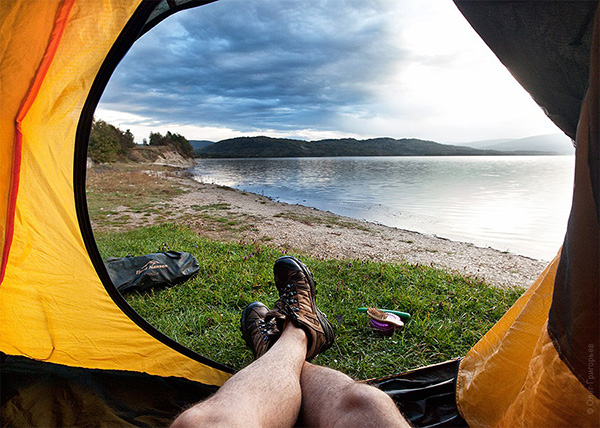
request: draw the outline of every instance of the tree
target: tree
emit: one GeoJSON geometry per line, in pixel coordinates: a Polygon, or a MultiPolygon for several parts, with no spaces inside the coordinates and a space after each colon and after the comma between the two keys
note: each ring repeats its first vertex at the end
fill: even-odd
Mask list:
{"type": "Polygon", "coordinates": [[[167,141],[165,137],[159,133],[150,132],[149,139],[149,145],[154,146],[160,146],[167,145],[167,141]]]}
{"type": "Polygon", "coordinates": [[[149,145],[154,146],[170,146],[183,156],[186,157],[193,157],[194,152],[193,148],[187,139],[183,136],[179,134],[175,134],[167,131],[166,135],[162,135],[158,133],[151,132],[149,136],[149,145]]]}
{"type": "Polygon", "coordinates": [[[88,151],[88,156],[96,162],[103,163],[114,162],[118,160],[124,160],[133,147],[135,147],[134,137],[130,130],[124,132],[118,128],[102,120],[98,120],[94,119],[91,130],[88,151]]]}

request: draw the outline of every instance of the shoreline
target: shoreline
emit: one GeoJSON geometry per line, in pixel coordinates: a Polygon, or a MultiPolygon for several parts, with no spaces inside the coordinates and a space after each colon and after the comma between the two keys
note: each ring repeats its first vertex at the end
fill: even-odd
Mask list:
{"type": "MultiPolygon", "coordinates": [[[[403,262],[431,266],[484,279],[491,284],[503,287],[512,286],[529,287],[549,262],[486,247],[479,247],[470,243],[457,241],[343,216],[303,205],[283,203],[268,197],[214,184],[202,183],[190,177],[183,178],[191,188],[184,194],[175,198],[174,202],[180,206],[229,204],[224,211],[231,217],[239,216],[253,222],[252,227],[240,232],[233,240],[263,243],[276,246],[287,252],[298,250],[320,259],[334,258],[343,259],[358,259],[391,262],[403,262]]],[[[196,229],[203,229],[200,234],[216,239],[232,239],[225,234],[204,229],[202,220],[195,220],[196,229]]]]}
{"type": "MultiPolygon", "coordinates": [[[[168,221],[186,224],[191,227],[201,236],[220,241],[253,243],[273,246],[288,254],[298,251],[319,259],[357,259],[397,263],[402,262],[430,266],[482,279],[492,285],[502,287],[529,287],[546,266],[548,262],[489,248],[478,247],[472,244],[382,225],[339,215],[305,206],[279,202],[268,197],[214,184],[200,183],[186,169],[161,167],[143,164],[134,168],[136,174],[144,176],[150,187],[159,182],[164,186],[166,180],[171,186],[181,190],[177,195],[164,198],[151,209],[143,213],[124,205],[117,206],[114,225],[99,227],[106,230],[120,230],[168,221]],[[119,218],[127,218],[125,222],[118,222],[119,218]]],[[[101,175],[107,171],[97,171],[101,175]]]]}

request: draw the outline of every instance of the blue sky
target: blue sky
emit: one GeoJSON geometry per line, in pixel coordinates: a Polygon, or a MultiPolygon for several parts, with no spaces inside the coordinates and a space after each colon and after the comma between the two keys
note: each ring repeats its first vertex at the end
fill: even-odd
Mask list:
{"type": "Polygon", "coordinates": [[[450,0],[221,0],[215,3],[182,12],[169,18],[141,38],[133,47],[116,70],[96,112],[96,117],[133,132],[138,143],[151,132],[177,132],[189,139],[217,140],[244,135],[261,135],[307,139],[347,137],[366,138],[385,136],[398,138],[413,137],[449,143],[501,138],[516,138],[560,132],[485,45],[450,0]]]}

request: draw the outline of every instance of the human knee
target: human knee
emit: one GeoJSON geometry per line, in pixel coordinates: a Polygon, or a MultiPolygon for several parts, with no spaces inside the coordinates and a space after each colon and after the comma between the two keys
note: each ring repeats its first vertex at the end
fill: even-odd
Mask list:
{"type": "Polygon", "coordinates": [[[186,428],[194,426],[195,417],[191,408],[178,415],[177,417],[172,423],[170,428],[186,428]]]}
{"type": "Polygon", "coordinates": [[[224,427],[229,426],[222,412],[215,412],[211,407],[207,406],[198,405],[185,411],[178,416],[171,426],[171,428],[211,427],[224,427]]]}
{"type": "Polygon", "coordinates": [[[396,407],[390,397],[382,391],[369,385],[355,382],[349,385],[344,392],[340,404],[341,410],[347,412],[358,411],[362,411],[365,409],[389,409],[392,405],[394,409],[396,407]]]}
{"type": "Polygon", "coordinates": [[[365,384],[355,383],[348,386],[345,392],[342,396],[336,414],[341,417],[331,426],[350,427],[361,427],[374,426],[397,427],[407,428],[410,426],[403,417],[390,397],[382,391],[374,387],[365,384]]]}

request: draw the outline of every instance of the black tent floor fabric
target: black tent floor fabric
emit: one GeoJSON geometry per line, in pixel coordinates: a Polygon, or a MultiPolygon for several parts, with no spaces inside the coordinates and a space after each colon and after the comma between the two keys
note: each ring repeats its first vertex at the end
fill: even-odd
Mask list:
{"type": "Polygon", "coordinates": [[[469,427],[459,413],[456,404],[456,379],[461,359],[456,359],[442,363],[423,367],[397,375],[367,381],[368,383],[377,387],[387,393],[394,401],[399,409],[409,422],[418,427],[469,427]]]}
{"type": "Polygon", "coordinates": [[[7,356],[2,353],[1,378],[2,427],[167,427],[179,413],[190,405],[208,397],[218,389],[185,379],[172,377],[168,378],[127,371],[97,370],[71,367],[37,361],[22,357],[7,356]]]}
{"type": "MultiPolygon", "coordinates": [[[[184,409],[208,397],[218,389],[180,378],[168,378],[133,372],[84,369],[41,362],[22,357],[2,355],[0,371],[2,375],[1,389],[2,427],[78,427],[85,426],[156,427],[167,426],[184,409]]],[[[456,377],[460,360],[457,359],[392,376],[366,381],[387,393],[410,422],[418,427],[468,427],[458,413],[455,397],[456,377]]]]}

